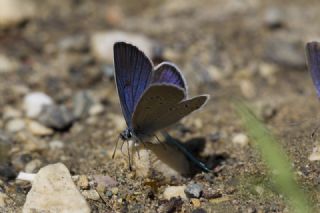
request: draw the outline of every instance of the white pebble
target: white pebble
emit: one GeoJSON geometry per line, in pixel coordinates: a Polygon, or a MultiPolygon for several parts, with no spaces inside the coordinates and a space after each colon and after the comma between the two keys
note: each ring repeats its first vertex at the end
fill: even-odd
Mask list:
{"type": "Polygon", "coordinates": [[[308,159],[311,161],[319,161],[320,159],[320,147],[318,146],[316,147],[314,147],[312,152],[308,159]]]}
{"type": "Polygon", "coordinates": [[[15,133],[20,131],[24,129],[25,127],[25,121],[21,119],[13,119],[9,121],[8,121],[6,125],[6,130],[12,133],[15,133]]]}
{"type": "Polygon", "coordinates": [[[233,143],[241,146],[245,146],[249,143],[249,139],[248,136],[242,133],[237,133],[239,134],[234,135],[232,139],[232,141],[233,143]]]}
{"type": "Polygon", "coordinates": [[[151,40],[145,36],[140,34],[129,33],[120,31],[112,31],[108,32],[102,32],[94,33],[91,38],[91,47],[93,51],[95,57],[99,60],[109,62],[113,62],[113,46],[115,42],[120,41],[124,41],[132,44],[136,46],[144,52],[147,56],[151,56],[153,49],[153,44],[151,40]]]}
{"type": "Polygon", "coordinates": [[[89,110],[89,115],[93,116],[101,114],[104,110],[104,106],[101,104],[96,104],[92,106],[91,106],[89,110]]]}
{"type": "Polygon", "coordinates": [[[99,200],[100,198],[100,197],[97,191],[95,190],[85,190],[81,192],[83,196],[87,199],[94,200],[99,200]]]}
{"type": "Polygon", "coordinates": [[[186,186],[182,185],[184,186],[168,186],[165,190],[163,194],[164,199],[170,200],[171,198],[175,197],[179,197],[184,200],[188,199],[187,198],[185,192],[184,192],[186,188],[186,186]]]}
{"type": "Polygon", "coordinates": [[[53,140],[55,141],[51,141],[49,144],[50,149],[54,149],[52,150],[57,149],[62,149],[64,147],[64,143],[63,142],[58,140],[53,140]]]}
{"type": "Polygon", "coordinates": [[[43,106],[48,105],[50,105],[54,103],[52,99],[47,95],[41,92],[34,92],[26,95],[24,99],[24,103],[23,105],[27,116],[31,118],[35,118],[39,115],[41,111],[43,106]]]}

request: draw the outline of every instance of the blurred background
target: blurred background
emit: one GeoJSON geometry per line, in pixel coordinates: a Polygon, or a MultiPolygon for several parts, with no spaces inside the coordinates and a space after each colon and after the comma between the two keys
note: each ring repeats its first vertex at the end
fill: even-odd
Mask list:
{"type": "MultiPolygon", "coordinates": [[[[195,138],[202,138],[204,144],[199,156],[211,169],[218,168],[215,174],[207,175],[199,174],[185,182],[173,182],[178,185],[192,181],[200,182],[214,193],[225,199],[210,202],[210,198],[203,198],[201,206],[185,201],[175,204],[184,209],[214,210],[218,212],[283,212],[287,208],[282,196],[275,192],[265,174],[265,168],[244,130],[229,98],[241,98],[247,101],[254,111],[273,131],[287,152],[302,185],[311,191],[313,201],[320,201],[319,178],[320,143],[316,139],[310,139],[310,135],[319,122],[320,106],[306,66],[304,47],[307,41],[320,40],[320,2],[316,0],[267,0],[165,0],[161,1],[151,0],[128,1],[122,0],[66,0],[62,1],[48,0],[0,0],[0,152],[1,156],[0,173],[0,192],[7,196],[2,206],[13,211],[22,208],[29,185],[15,183],[14,179],[19,171],[36,172],[47,163],[64,162],[73,174],[107,173],[117,179],[121,176],[134,190],[146,193],[126,176],[124,162],[113,162],[109,159],[118,135],[125,127],[113,79],[113,43],[122,40],[135,44],[150,57],[155,65],[163,61],[172,61],[181,69],[188,83],[191,95],[206,93],[212,96],[204,110],[185,119],[171,130],[171,134],[183,142],[187,142],[195,138]]],[[[163,205],[155,192],[154,199],[128,201],[127,209],[148,206],[153,210],[163,205]]],[[[97,212],[107,208],[102,203],[90,201],[90,206],[97,206],[97,212]]],[[[123,185],[123,196],[128,195],[127,186],[123,185]]],[[[118,204],[118,210],[123,206],[118,204]]]]}

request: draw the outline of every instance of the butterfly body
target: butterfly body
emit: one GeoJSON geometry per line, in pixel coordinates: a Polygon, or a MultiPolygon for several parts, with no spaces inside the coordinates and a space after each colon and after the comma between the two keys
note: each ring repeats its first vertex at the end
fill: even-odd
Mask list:
{"type": "Polygon", "coordinates": [[[114,46],[115,79],[117,88],[122,110],[127,126],[126,130],[121,133],[120,137],[123,141],[127,141],[131,140],[136,143],[150,142],[150,137],[156,137],[155,133],[177,122],[189,114],[201,108],[206,102],[209,97],[208,95],[202,95],[188,99],[187,94],[187,85],[183,76],[177,67],[172,63],[168,62],[164,62],[154,67],[151,61],[147,58],[143,52],[133,45],[123,42],[117,42],[114,46]]]}

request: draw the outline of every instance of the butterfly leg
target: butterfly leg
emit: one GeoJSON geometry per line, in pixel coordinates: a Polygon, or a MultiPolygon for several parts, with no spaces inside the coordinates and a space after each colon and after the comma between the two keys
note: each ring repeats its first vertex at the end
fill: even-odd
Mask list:
{"type": "Polygon", "coordinates": [[[129,170],[132,171],[132,167],[131,162],[132,164],[131,160],[130,147],[129,141],[127,143],[128,159],[129,163],[128,161],[129,165],[129,170]]]}
{"type": "Polygon", "coordinates": [[[162,145],[165,150],[168,149],[166,147],[166,143],[160,140],[156,134],[152,135],[157,139],[158,143],[162,145]]]}
{"type": "Polygon", "coordinates": [[[119,135],[117,140],[116,145],[113,152],[112,159],[114,159],[116,151],[118,144],[118,143],[120,139],[120,135],[119,135]]]}
{"type": "Polygon", "coordinates": [[[315,136],[320,127],[320,125],[317,125],[316,127],[311,134],[311,135],[312,140],[315,136]]]}

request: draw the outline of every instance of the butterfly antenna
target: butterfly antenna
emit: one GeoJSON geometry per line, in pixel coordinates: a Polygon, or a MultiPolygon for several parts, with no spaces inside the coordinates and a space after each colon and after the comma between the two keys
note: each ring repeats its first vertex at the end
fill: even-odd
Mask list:
{"type": "Polygon", "coordinates": [[[117,148],[119,140],[120,140],[120,135],[119,135],[117,140],[116,145],[113,152],[112,159],[114,159],[117,148]]]}

